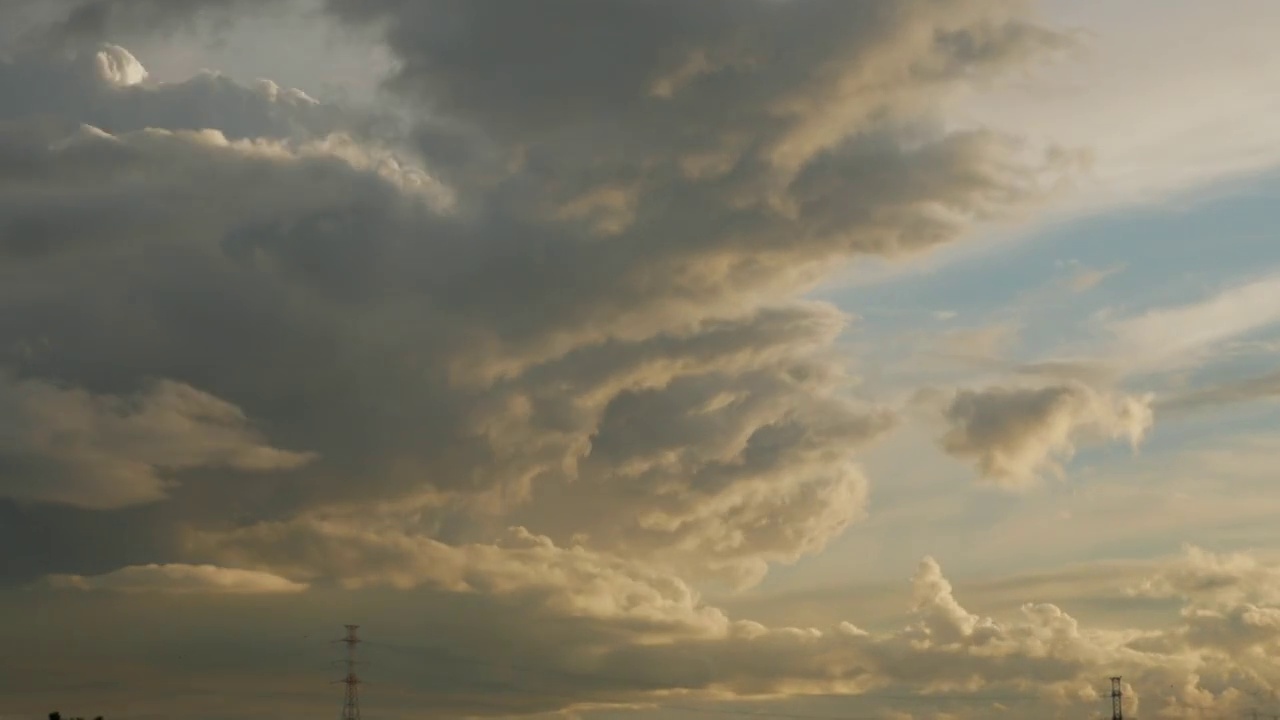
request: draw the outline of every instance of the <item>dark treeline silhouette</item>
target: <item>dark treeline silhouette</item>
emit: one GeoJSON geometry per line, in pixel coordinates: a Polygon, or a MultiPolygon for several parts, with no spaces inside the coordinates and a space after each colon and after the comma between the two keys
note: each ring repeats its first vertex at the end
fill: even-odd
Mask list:
{"type": "MultiPolygon", "coordinates": [[[[64,720],[60,712],[56,711],[48,713],[48,720],[64,720]]],[[[68,718],[65,720],[85,720],[79,717],[75,717],[73,718],[68,718]]],[[[104,720],[103,716],[98,716],[93,719],[96,720],[104,720]]]]}

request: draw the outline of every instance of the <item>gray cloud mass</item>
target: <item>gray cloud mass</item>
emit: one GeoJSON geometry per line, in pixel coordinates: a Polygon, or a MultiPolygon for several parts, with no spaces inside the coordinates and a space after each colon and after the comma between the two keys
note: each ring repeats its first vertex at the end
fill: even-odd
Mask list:
{"type": "Polygon", "coordinates": [[[169,381],[151,384],[136,398],[99,397],[30,380],[17,383],[0,381],[0,406],[8,423],[0,437],[0,466],[6,468],[0,486],[7,496],[16,499],[64,503],[102,511],[164,498],[166,482],[157,472],[162,469],[179,470],[208,466],[250,471],[268,471],[305,466],[312,458],[309,454],[286,451],[264,446],[236,407],[180,383],[169,381]]]}
{"type": "Polygon", "coordinates": [[[1061,474],[1060,462],[1074,455],[1078,443],[1126,440],[1135,450],[1153,425],[1152,397],[1098,389],[1075,380],[1059,384],[1040,386],[987,387],[980,390],[959,390],[952,395],[942,413],[949,426],[939,443],[948,454],[973,462],[980,477],[994,484],[1009,487],[1022,487],[1033,482],[1046,472],[1061,474]]]}
{"type": "MultiPolygon", "coordinates": [[[[703,565],[747,583],[769,562],[812,552],[860,514],[865,489],[849,453],[892,423],[885,412],[841,397],[848,379],[824,346],[842,323],[832,308],[792,300],[842,256],[921,249],[960,235],[966,217],[985,217],[1039,193],[1035,167],[1020,165],[1006,139],[986,134],[930,134],[914,120],[929,112],[928,96],[974,73],[1017,67],[1034,38],[1051,47],[1057,36],[1028,26],[999,2],[915,3],[893,14],[846,4],[627,4],[619,15],[563,3],[527,18],[520,44],[499,4],[389,4],[339,6],[340,15],[397,16],[389,41],[405,62],[395,85],[432,104],[444,124],[514,157],[501,175],[447,173],[449,186],[412,162],[340,134],[270,136],[315,113],[312,103],[252,92],[237,101],[240,114],[210,112],[199,130],[161,98],[171,92],[224,104],[238,92],[215,85],[134,88],[142,74],[123,50],[106,49],[44,76],[74,90],[34,94],[15,84],[3,146],[6,268],[0,328],[15,350],[19,377],[47,379],[96,393],[130,394],[145,377],[180,382],[239,407],[275,444],[318,456],[304,469],[258,480],[276,519],[334,502],[441,497],[422,521],[451,536],[497,531],[515,515],[562,541],[574,536],[682,566],[703,565]],[[501,55],[545,52],[559,11],[629,39],[609,56],[608,83],[586,56],[601,49],[598,33],[579,33],[548,67],[501,55]],[[606,240],[564,205],[598,203],[604,178],[618,184],[630,217],[606,240]],[[662,97],[645,88],[702,49],[730,58],[662,97]],[[25,108],[88,124],[66,136],[23,118],[25,108]],[[479,79],[497,62],[529,77],[494,87],[479,79]],[[121,108],[112,131],[92,126],[105,101],[121,108]],[[590,520],[562,508],[568,494],[591,499],[590,520]],[[802,28],[823,29],[821,38],[783,55],[802,28]],[[686,172],[699,154],[720,157],[702,173],[686,172]],[[740,55],[746,46],[778,56],[760,64],[740,55]],[[486,523],[450,521],[460,513],[482,512],[486,523]]],[[[217,520],[219,493],[199,487],[217,479],[193,476],[172,488],[175,508],[200,493],[201,522],[217,520]]]]}

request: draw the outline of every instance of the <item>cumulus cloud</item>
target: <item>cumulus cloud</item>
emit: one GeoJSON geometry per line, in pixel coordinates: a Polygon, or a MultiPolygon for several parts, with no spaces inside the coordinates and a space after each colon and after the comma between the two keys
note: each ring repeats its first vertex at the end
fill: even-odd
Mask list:
{"type": "Polygon", "coordinates": [[[1140,597],[1177,598],[1185,602],[1181,613],[1184,623],[1165,642],[1180,642],[1213,654],[1223,654],[1254,671],[1272,672],[1268,657],[1280,648],[1280,567],[1244,553],[1214,553],[1188,544],[1180,558],[1128,589],[1129,594],[1140,597]]]}
{"type": "Polygon", "coordinates": [[[162,499],[168,484],[165,473],[204,467],[224,467],[247,471],[270,471],[297,468],[313,460],[314,454],[277,449],[265,443],[238,407],[184,384],[171,381],[157,381],[132,397],[104,396],[38,381],[3,378],[0,387],[0,495],[30,501],[51,501],[100,510],[162,499]]]}
{"type": "MultiPolygon", "coordinates": [[[[662,706],[675,693],[744,698],[842,694],[854,702],[886,702],[907,692],[967,717],[998,701],[1007,708],[1078,713],[1102,706],[1105,677],[1124,674],[1127,712],[1137,711],[1139,702],[1163,717],[1191,717],[1208,709],[1225,712],[1246,708],[1250,693],[1266,692],[1280,677],[1262,655],[1223,656],[1222,638],[1207,636],[1195,611],[1204,600],[1192,589],[1182,612],[1165,629],[1143,632],[1087,627],[1062,607],[1045,602],[1025,603],[1013,617],[998,620],[966,609],[935,559],[922,559],[911,581],[905,624],[898,630],[868,631],[846,621],[823,628],[772,626],[730,616],[704,601],[678,578],[577,548],[564,548],[516,529],[496,545],[462,548],[417,546],[430,561],[417,566],[425,585],[412,593],[394,595],[398,616],[423,616],[431,638],[456,639],[468,648],[460,658],[407,637],[371,638],[371,650],[382,642],[397,653],[395,665],[412,665],[417,660],[450,664],[460,670],[448,678],[455,692],[440,692],[438,712],[525,713],[613,703],[662,706]],[[537,668],[536,683],[518,693],[498,692],[501,702],[492,707],[472,702],[469,693],[491,689],[502,667],[537,668]]],[[[1257,612],[1241,614],[1242,629],[1273,613],[1273,605],[1260,605],[1257,612]]],[[[359,541],[353,527],[344,537],[359,554],[386,541],[359,541]]],[[[155,603],[161,594],[133,593],[137,603],[155,603]]],[[[176,583],[155,580],[158,570],[143,573],[160,589],[176,583]]],[[[1175,572],[1183,560],[1176,559],[1154,573],[1175,572]]],[[[392,702],[391,688],[380,688],[383,702],[392,702]]],[[[120,582],[124,587],[142,587],[152,582],[120,582]]],[[[1098,567],[1097,575],[1111,574],[1114,568],[1098,567]]],[[[80,581],[53,584],[80,588],[80,581]]],[[[273,540],[259,548],[282,548],[273,540]]],[[[305,604],[306,595],[288,601],[305,604]]],[[[292,547],[306,553],[306,542],[292,547]]]]}
{"type": "Polygon", "coordinates": [[[307,589],[307,585],[290,581],[264,572],[206,565],[166,564],[151,564],[123,568],[103,575],[89,576],[58,574],[47,576],[44,581],[54,589],[101,590],[131,593],[149,592],[164,593],[258,594],[263,593],[297,593],[307,589]]]}
{"type": "Polygon", "coordinates": [[[1129,590],[1134,595],[1159,598],[1174,597],[1217,606],[1231,606],[1249,602],[1273,605],[1280,604],[1280,568],[1245,553],[1214,553],[1192,545],[1184,547],[1183,556],[1129,590]]]}
{"type": "Polygon", "coordinates": [[[56,50],[45,48],[29,49],[0,56],[0,95],[7,99],[0,111],[0,122],[14,122],[33,117],[62,126],[88,124],[116,134],[152,128],[175,130],[216,129],[231,139],[321,137],[339,131],[369,134],[383,121],[348,108],[320,103],[300,90],[280,87],[266,78],[249,87],[209,70],[177,84],[153,82],[144,64],[128,50],[112,43],[81,48],[56,50]]]}
{"type": "Polygon", "coordinates": [[[1045,386],[1009,387],[995,386],[977,390],[959,390],[951,398],[942,413],[950,427],[941,439],[942,448],[954,457],[972,461],[981,478],[1000,486],[1019,487],[1032,482],[1044,471],[1062,473],[1060,462],[1073,456],[1078,442],[1126,439],[1135,449],[1153,424],[1152,397],[1128,395],[1098,390],[1080,382],[1045,386]]]}
{"type": "MultiPolygon", "coordinates": [[[[1240,700],[1240,691],[1230,685],[1230,672],[1194,674],[1219,651],[1268,646],[1277,639],[1267,631],[1275,614],[1276,569],[1249,556],[1216,556],[1191,547],[1183,557],[1163,562],[1128,594],[1145,597],[1179,596],[1186,604],[1178,620],[1157,633],[1087,629],[1062,608],[1045,602],[1023,604],[1017,620],[1003,621],[973,613],[962,605],[936,559],[923,558],[911,582],[910,623],[895,632],[869,632],[845,621],[826,629],[769,626],[732,617],[707,603],[679,578],[579,548],[561,548],[518,527],[495,545],[451,547],[385,530],[369,531],[344,522],[314,521],[269,529],[261,527],[201,538],[203,548],[228,562],[251,564],[295,577],[347,577],[350,583],[387,582],[381,565],[394,555],[405,556],[389,565],[416,570],[391,581],[403,588],[425,586],[456,593],[477,594],[520,605],[522,615],[607,623],[612,629],[594,631],[614,639],[577,673],[619,684],[620,695],[659,688],[702,688],[729,691],[738,696],[820,693],[874,694],[904,689],[929,693],[976,693],[997,689],[1024,694],[1024,700],[1072,708],[1098,700],[1098,679],[1121,670],[1151,689],[1169,712],[1185,713],[1240,700]],[[331,542],[349,549],[345,555],[328,551],[331,542]]],[[[1104,594],[1124,590],[1120,580],[1104,581],[1115,569],[1102,565],[1093,570],[1104,594]]],[[[556,648],[555,653],[575,654],[572,646],[556,648]]],[[[1132,684],[1125,686],[1134,703],[1138,698],[1132,684]]]]}
{"type": "MultiPolygon", "coordinates": [[[[967,717],[999,701],[1004,708],[1076,713],[1102,706],[1105,677],[1123,673],[1127,713],[1141,706],[1162,717],[1191,718],[1202,712],[1238,712],[1280,683],[1280,674],[1267,658],[1280,640],[1275,630],[1277,568],[1250,555],[1217,555],[1189,547],[1182,557],[1152,564],[1150,574],[1129,591],[1136,598],[1178,596],[1183,605],[1160,630],[1136,631],[1087,627],[1061,606],[1043,602],[1025,603],[1014,617],[999,620],[966,609],[936,559],[922,559],[910,583],[905,626],[897,630],[867,631],[848,621],[821,628],[772,626],[733,617],[705,601],[679,577],[580,547],[565,548],[518,528],[493,544],[451,547],[424,537],[408,538],[386,530],[329,519],[206,537],[227,559],[275,567],[281,574],[211,565],[156,565],[126,568],[99,576],[51,576],[42,584],[51,590],[113,590],[128,592],[138,606],[207,614],[207,606],[173,603],[207,594],[289,595],[292,606],[305,607],[308,596],[293,594],[307,583],[296,578],[343,574],[358,581],[386,582],[379,566],[411,568],[414,574],[391,596],[390,617],[425,619],[423,645],[403,634],[370,637],[372,647],[397,653],[388,677],[413,677],[418,661],[455,666],[450,691],[437,694],[438,712],[525,713],[612,704],[662,707],[673,692],[737,699],[840,694],[855,702],[890,703],[908,693],[967,717]],[[500,691],[495,705],[474,702],[471,693],[492,692],[502,668],[537,668],[536,685],[500,691]],[[454,640],[467,650],[460,658],[447,649],[454,640]]],[[[1086,576],[1102,590],[1125,588],[1112,566],[1101,564],[1086,576]]],[[[378,695],[389,704],[398,691],[383,682],[378,695]]],[[[318,599],[331,614],[335,596],[318,599]]],[[[290,613],[281,613],[271,623],[289,622],[290,613]]]]}

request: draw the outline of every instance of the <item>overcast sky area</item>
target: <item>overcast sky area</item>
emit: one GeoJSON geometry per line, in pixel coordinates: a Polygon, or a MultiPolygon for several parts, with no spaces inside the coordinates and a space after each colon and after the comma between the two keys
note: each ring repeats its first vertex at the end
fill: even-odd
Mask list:
{"type": "Polygon", "coordinates": [[[0,4],[0,614],[0,719],[104,716],[110,720],[340,717],[343,624],[360,624],[365,720],[478,717],[643,720],[733,717],[882,720],[1108,717],[1110,677],[1121,676],[1127,717],[1175,720],[1280,714],[1280,242],[1280,2],[1256,0],[3,0],[0,4]]]}

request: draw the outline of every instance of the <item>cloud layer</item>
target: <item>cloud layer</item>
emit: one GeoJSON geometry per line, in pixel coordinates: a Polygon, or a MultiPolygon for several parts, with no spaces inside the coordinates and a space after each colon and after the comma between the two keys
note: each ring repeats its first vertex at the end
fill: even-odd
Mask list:
{"type": "Polygon", "coordinates": [[[236,593],[250,594],[267,593],[295,593],[308,589],[305,584],[292,582],[271,574],[248,570],[223,568],[211,565],[151,564],[124,568],[102,575],[89,577],[57,574],[46,576],[45,582],[52,587],[62,589],[97,590],[138,593],[188,593],[211,594],[236,593]]]}
{"type": "MultiPolygon", "coordinates": [[[[947,104],[976,85],[1011,75],[1070,44],[1017,3],[998,0],[601,2],[328,1],[333,21],[376,29],[399,61],[387,109],[336,108],[265,81],[249,88],[210,73],[178,84],[157,83],[118,40],[249,3],[80,0],[56,5],[69,14],[0,61],[0,513],[0,572],[91,617],[90,603],[204,618],[212,594],[226,613],[285,607],[330,621],[335,609],[428,622],[441,639],[477,646],[483,663],[517,660],[596,680],[551,683],[502,709],[523,713],[594,702],[827,693],[1015,690],[1064,707],[1092,698],[1093,677],[1111,666],[1181,682],[1202,669],[1201,635],[1134,636],[1085,629],[1056,605],[1030,605],[1004,623],[966,611],[931,558],[916,570],[910,626],[876,633],[846,622],[821,630],[736,619],[702,595],[716,581],[740,590],[761,583],[771,568],[819,552],[866,514],[873,487],[858,458],[903,420],[864,387],[839,338],[858,329],[851,315],[806,295],[849,261],[909,256],[962,240],[976,224],[1018,215],[1048,196],[1075,160],[1069,152],[1032,153],[1016,138],[985,130],[949,131],[947,104]]],[[[1024,484],[1091,440],[1141,440],[1151,425],[1150,398],[1065,383],[956,391],[947,397],[945,449],[999,484],[1024,484]]],[[[497,712],[457,697],[433,704],[439,713],[497,712]]],[[[1267,609],[1232,606],[1241,623],[1265,624],[1267,609]]],[[[159,641],[140,650],[153,668],[171,647],[159,641]]],[[[967,339],[992,351],[1007,337],[967,339]]],[[[1186,692],[1221,692],[1216,678],[1186,692]]]]}
{"type": "MultiPolygon", "coordinates": [[[[1086,626],[1058,605],[1027,602],[1013,616],[999,619],[968,611],[934,559],[924,558],[910,581],[906,624],[899,629],[871,632],[845,621],[826,628],[774,627],[726,616],[677,579],[578,549],[562,549],[522,531],[514,531],[500,548],[429,549],[422,573],[438,586],[386,597],[382,609],[394,612],[373,627],[416,617],[412,635],[432,635],[431,642],[369,632],[370,649],[392,666],[381,671],[388,680],[413,677],[426,663],[451,662],[460,673],[449,676],[453,691],[435,695],[437,712],[522,713],[604,701],[661,706],[687,704],[671,691],[698,691],[708,696],[771,697],[809,694],[863,696],[866,701],[885,703],[908,692],[933,693],[935,704],[967,714],[1033,708],[1052,714],[1090,712],[1103,706],[1103,680],[1114,673],[1125,676],[1126,711],[1176,718],[1246,709],[1252,695],[1269,692],[1280,677],[1266,657],[1280,641],[1270,619],[1276,614],[1276,567],[1247,555],[1217,555],[1192,546],[1183,555],[1116,574],[1116,566],[1096,566],[1084,577],[1114,603],[1151,603],[1150,598],[1178,596],[1182,609],[1149,607],[1156,615],[1172,610],[1174,617],[1160,630],[1138,631],[1086,626]],[[474,705],[473,694],[489,691],[492,706],[474,705]],[[450,552],[467,561],[449,563],[450,552]],[[415,605],[420,612],[397,615],[415,605]]],[[[153,589],[162,593],[129,594],[145,607],[205,615],[210,611],[185,592],[199,588],[271,602],[272,593],[288,593],[298,587],[267,573],[232,572],[212,566],[151,566],[90,578],[56,579],[51,584],[72,591],[153,589]]],[[[385,709],[393,712],[396,684],[379,690],[385,709]]],[[[148,651],[157,658],[179,646],[168,642],[148,651]]],[[[313,614],[304,601],[290,599],[303,613],[313,614]]]]}

